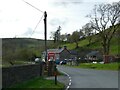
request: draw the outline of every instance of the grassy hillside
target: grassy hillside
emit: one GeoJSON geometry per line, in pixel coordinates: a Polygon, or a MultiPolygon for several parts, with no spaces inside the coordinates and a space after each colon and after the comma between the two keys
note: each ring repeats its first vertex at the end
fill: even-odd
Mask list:
{"type": "MultiPolygon", "coordinates": [[[[3,38],[2,41],[2,58],[3,62],[8,62],[13,61],[11,62],[15,61],[13,62],[16,63],[14,62],[19,63],[21,64],[21,61],[28,61],[34,60],[34,59],[36,56],[39,57],[41,56],[41,52],[43,52],[45,48],[44,45],[44,40],[28,38],[3,38]],[[18,61],[20,61],[20,62],[15,62],[18,61]]],[[[102,52],[102,49],[101,40],[98,34],[96,35],[95,35],[88,37],[84,38],[86,39],[82,39],[77,43],[79,44],[79,48],[75,49],[75,43],[64,43],[66,42],[53,43],[53,41],[47,41],[48,49],[51,48],[55,48],[60,46],[64,47],[62,46],[68,46],[66,47],[70,50],[74,50],[78,51],[78,52],[81,56],[84,55],[92,50],[100,50],[98,51],[102,52]],[[89,43],[89,38],[92,37],[92,40],[90,44],[89,43]]],[[[119,37],[119,33],[120,31],[117,31],[114,35],[111,41],[110,52],[111,55],[118,55],[119,48],[119,44],[120,40],[119,37]]]]}
{"type": "MultiPolygon", "coordinates": [[[[44,50],[44,40],[37,39],[27,38],[3,38],[2,41],[2,58],[3,64],[6,63],[4,64],[9,64],[11,62],[15,64],[22,64],[23,62],[30,61],[34,60],[34,59],[36,56],[39,57],[41,56],[41,52],[45,51],[44,50]]],[[[48,44],[48,48],[52,48],[51,47],[53,43],[53,41],[49,41],[51,40],[47,41],[48,44]]]]}
{"type": "MultiPolygon", "coordinates": [[[[87,38],[83,40],[80,40],[79,43],[79,47],[81,47],[85,49],[99,50],[103,48],[102,47],[100,41],[92,42],[88,47],[89,42],[87,38]]],[[[118,46],[118,40],[115,38],[114,37],[111,41],[110,54],[114,54],[112,55],[118,54],[118,48],[119,44],[118,46]]],[[[63,45],[64,47],[64,45],[68,47],[68,49],[72,50],[75,49],[75,43],[68,43],[63,45]]]]}
{"type": "MultiPolygon", "coordinates": [[[[90,46],[89,43],[89,39],[88,38],[90,37],[86,37],[86,38],[81,40],[77,43],[79,43],[79,48],[77,49],[75,49],[75,43],[67,43],[61,46],[66,46],[69,48],[67,49],[73,50],[77,50],[79,52],[83,52],[83,50],[87,51],[88,50],[98,50],[102,52],[102,49],[101,40],[98,35],[94,35],[93,37],[92,35],[92,40],[90,46]]],[[[119,44],[118,37],[119,39],[118,30],[114,35],[112,39],[110,45],[111,43],[110,50],[110,54],[113,55],[117,55],[119,50],[119,46],[118,42],[119,44]]]]}

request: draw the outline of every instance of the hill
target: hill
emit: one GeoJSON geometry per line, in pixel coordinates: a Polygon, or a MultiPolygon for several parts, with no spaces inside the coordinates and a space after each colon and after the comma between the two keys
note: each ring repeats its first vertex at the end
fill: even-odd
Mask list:
{"type": "MultiPolygon", "coordinates": [[[[20,61],[30,61],[34,60],[35,57],[40,57],[42,52],[44,51],[44,40],[39,39],[27,38],[3,38],[2,41],[2,58],[3,64],[5,63],[9,63],[11,64],[17,62],[15,61],[19,61],[21,63],[20,61]]],[[[52,43],[53,45],[53,41],[49,40],[47,42],[48,46],[46,47],[51,48],[52,45],[53,47],[52,43]]]]}
{"type": "MultiPolygon", "coordinates": [[[[8,64],[8,62],[12,64],[11,62],[20,61],[30,61],[34,60],[35,57],[40,57],[42,52],[44,51],[44,40],[29,38],[3,38],[2,41],[2,58],[3,64],[7,62],[8,64]]],[[[87,53],[94,50],[100,50],[98,51],[102,52],[102,49],[101,40],[99,36],[99,34],[95,34],[97,35],[88,36],[90,37],[85,37],[84,39],[80,39],[78,44],[79,48],[76,49],[75,47],[76,47],[75,43],[69,43],[65,42],[53,43],[52,39],[47,41],[48,49],[51,48],[55,48],[60,46],[64,47],[62,46],[68,46],[66,47],[70,50],[75,50],[82,56],[83,56],[87,53]],[[90,45],[89,43],[89,38],[92,38],[90,45]]],[[[110,45],[111,43],[110,50],[110,55],[118,55],[119,53],[118,54],[119,49],[119,45],[118,43],[120,42],[119,39],[119,33],[120,31],[117,31],[114,35],[112,39],[110,45]]]]}
{"type": "MultiPolygon", "coordinates": [[[[99,34],[95,34],[97,35],[94,35],[87,37],[83,39],[80,39],[78,43],[79,48],[76,49],[75,47],[76,47],[75,43],[68,43],[61,45],[64,46],[68,46],[66,47],[70,50],[74,50],[78,51],[78,54],[79,52],[82,56],[82,53],[87,53],[93,50],[97,50],[101,52],[102,54],[103,52],[102,51],[101,38],[100,39],[99,34]],[[92,38],[90,45],[89,43],[89,38],[92,38]]],[[[113,37],[110,44],[111,45],[110,48],[110,55],[118,55],[119,47],[119,43],[118,45],[119,41],[119,33],[120,31],[116,31],[116,32],[113,37]]]]}

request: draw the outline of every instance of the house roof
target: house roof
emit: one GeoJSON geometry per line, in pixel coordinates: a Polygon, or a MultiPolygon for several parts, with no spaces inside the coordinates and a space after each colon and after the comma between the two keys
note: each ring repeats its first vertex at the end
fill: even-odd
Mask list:
{"type": "MultiPolygon", "coordinates": [[[[47,49],[47,52],[60,53],[65,49],[63,48],[59,49],[47,49]]],[[[47,53],[45,51],[42,53],[47,53]]]]}
{"type": "Polygon", "coordinates": [[[78,54],[77,51],[73,50],[70,50],[70,53],[73,55],[77,55],[78,54]]]}
{"type": "Polygon", "coordinates": [[[99,51],[91,51],[91,52],[86,55],[89,56],[95,56],[93,55],[97,56],[95,55],[100,54],[99,51]]]}
{"type": "Polygon", "coordinates": [[[60,48],[62,49],[48,49],[47,52],[51,52],[58,53],[62,52],[64,49],[65,48],[60,48]]]}
{"type": "MultiPolygon", "coordinates": [[[[70,52],[66,47],[65,45],[63,48],[53,49],[47,49],[47,52],[56,53],[60,53],[64,51],[65,50],[67,50],[70,54],[70,52]]],[[[47,53],[45,51],[42,53],[47,53]]]]}

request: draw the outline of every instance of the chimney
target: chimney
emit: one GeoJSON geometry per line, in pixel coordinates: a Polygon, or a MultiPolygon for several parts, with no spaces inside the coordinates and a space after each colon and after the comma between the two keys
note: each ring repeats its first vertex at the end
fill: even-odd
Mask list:
{"type": "Polygon", "coordinates": [[[67,46],[64,46],[64,49],[67,49],[67,46]]]}

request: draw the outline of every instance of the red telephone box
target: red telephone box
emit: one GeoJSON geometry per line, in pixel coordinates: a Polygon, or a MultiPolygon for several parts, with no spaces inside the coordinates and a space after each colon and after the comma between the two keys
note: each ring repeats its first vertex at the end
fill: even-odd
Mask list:
{"type": "Polygon", "coordinates": [[[55,59],[55,53],[53,52],[48,52],[48,60],[52,58],[54,61],[55,59]]]}

